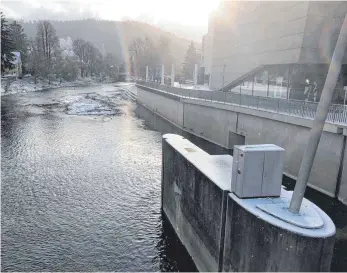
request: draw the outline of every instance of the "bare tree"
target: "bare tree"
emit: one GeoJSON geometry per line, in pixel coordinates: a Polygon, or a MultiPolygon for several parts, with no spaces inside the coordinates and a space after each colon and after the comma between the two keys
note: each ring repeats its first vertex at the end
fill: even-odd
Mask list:
{"type": "Polygon", "coordinates": [[[74,54],[78,57],[79,61],[79,66],[81,73],[81,77],[83,77],[85,76],[85,72],[86,64],[85,66],[86,56],[86,41],[85,41],[81,39],[77,39],[73,41],[73,48],[74,54]]]}
{"type": "Polygon", "coordinates": [[[103,60],[101,52],[91,43],[87,41],[85,41],[81,39],[76,39],[73,43],[73,50],[75,54],[78,58],[81,72],[81,76],[84,77],[88,75],[88,74],[92,75],[93,73],[96,74],[100,74],[102,70],[102,66],[103,60]]]}
{"type": "Polygon", "coordinates": [[[29,43],[29,49],[28,51],[29,55],[28,59],[28,63],[27,67],[28,69],[34,77],[35,83],[37,82],[37,78],[40,74],[41,71],[43,67],[43,61],[42,63],[43,58],[44,57],[40,55],[36,42],[32,40],[30,40],[29,43]]]}
{"type": "Polygon", "coordinates": [[[113,78],[116,78],[117,76],[117,67],[119,67],[121,61],[113,54],[112,53],[108,53],[104,58],[103,64],[104,62],[104,67],[106,74],[107,75],[113,78]]]}
{"type": "Polygon", "coordinates": [[[131,60],[131,64],[132,72],[136,74],[134,75],[140,75],[144,73],[141,73],[146,64],[144,63],[145,61],[145,53],[146,55],[145,42],[140,38],[135,38],[137,39],[133,40],[129,47],[129,51],[131,60]]]}
{"type": "Polygon", "coordinates": [[[59,45],[58,38],[56,34],[56,30],[50,22],[46,20],[38,22],[37,28],[36,41],[36,46],[37,50],[42,57],[43,65],[43,69],[41,72],[42,75],[49,76],[49,74],[53,73],[53,63],[54,59],[58,54],[59,45]]]}
{"type": "Polygon", "coordinates": [[[171,43],[170,39],[165,36],[162,35],[160,38],[158,48],[158,52],[160,60],[160,63],[165,65],[164,66],[168,69],[171,69],[171,67],[173,60],[170,49],[170,43],[171,43]]]}
{"type": "Polygon", "coordinates": [[[138,76],[144,77],[145,73],[145,68],[147,64],[150,67],[155,71],[155,67],[161,64],[160,59],[160,55],[158,51],[158,47],[147,37],[145,39],[137,38],[130,43],[129,48],[129,52],[131,59],[131,63],[133,72],[138,76]]]}

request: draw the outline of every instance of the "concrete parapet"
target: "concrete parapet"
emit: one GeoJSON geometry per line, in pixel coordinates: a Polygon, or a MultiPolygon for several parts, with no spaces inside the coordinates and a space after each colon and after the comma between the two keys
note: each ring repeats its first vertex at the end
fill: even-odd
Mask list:
{"type": "Polygon", "coordinates": [[[165,214],[174,228],[178,236],[192,257],[199,271],[218,271],[222,264],[224,229],[227,196],[231,173],[232,159],[231,155],[213,156],[208,154],[187,140],[177,135],[167,134],[163,136],[163,158],[162,181],[162,208],[165,214]]]}
{"type": "Polygon", "coordinates": [[[228,196],[224,248],[223,271],[299,271],[303,272],[310,271],[329,271],[333,252],[334,244],[335,226],[329,217],[319,208],[307,200],[312,205],[323,221],[323,228],[313,229],[302,228],[280,220],[264,212],[257,208],[257,204],[279,202],[289,202],[292,193],[282,189],[281,198],[269,198],[241,199],[231,193],[228,196]]]}
{"type": "Polygon", "coordinates": [[[280,196],[272,198],[239,198],[230,191],[231,187],[233,159],[231,155],[210,155],[184,138],[178,135],[166,134],[163,138],[162,193],[162,209],[174,228],[179,238],[192,257],[199,271],[329,271],[334,245],[335,226],[328,216],[316,206],[309,201],[305,199],[303,204],[313,210],[313,214],[303,209],[299,215],[292,215],[290,219],[277,215],[273,208],[285,209],[288,205],[292,192],[282,189],[280,196]]]}

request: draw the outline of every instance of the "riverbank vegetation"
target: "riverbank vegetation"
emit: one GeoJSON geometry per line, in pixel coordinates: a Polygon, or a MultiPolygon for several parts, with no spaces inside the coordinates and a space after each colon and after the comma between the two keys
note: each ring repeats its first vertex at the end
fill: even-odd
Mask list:
{"type": "Polygon", "coordinates": [[[102,54],[92,43],[81,39],[77,39],[73,41],[70,38],[64,39],[58,37],[55,29],[50,21],[45,20],[37,22],[36,34],[34,38],[29,38],[24,32],[23,28],[18,22],[14,21],[8,25],[5,15],[1,14],[1,30],[2,34],[1,53],[1,71],[2,77],[14,77],[15,79],[22,78],[24,75],[33,77],[35,85],[39,79],[41,83],[47,79],[49,85],[54,82],[72,82],[80,79],[93,77],[102,80],[107,78],[116,81],[118,78],[118,73],[124,66],[120,60],[110,53],[106,54],[102,54]]]}

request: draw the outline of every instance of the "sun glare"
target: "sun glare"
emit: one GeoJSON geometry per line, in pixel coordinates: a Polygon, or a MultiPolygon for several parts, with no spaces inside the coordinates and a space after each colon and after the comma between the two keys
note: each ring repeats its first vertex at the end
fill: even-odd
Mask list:
{"type": "Polygon", "coordinates": [[[154,21],[153,23],[164,20],[178,23],[182,25],[205,26],[208,24],[208,14],[218,7],[220,0],[149,0],[145,1],[135,0],[128,0],[119,5],[118,1],[105,1],[105,5],[98,5],[97,7],[99,16],[103,19],[116,20],[127,18],[136,20],[139,17],[144,16],[150,18],[154,21]]]}

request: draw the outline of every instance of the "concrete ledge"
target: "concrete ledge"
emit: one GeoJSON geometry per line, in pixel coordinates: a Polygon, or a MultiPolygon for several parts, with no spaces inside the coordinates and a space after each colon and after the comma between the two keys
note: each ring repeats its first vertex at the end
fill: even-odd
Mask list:
{"type": "MultiPolygon", "coordinates": [[[[302,117],[292,116],[275,112],[272,112],[264,110],[260,110],[252,108],[230,104],[226,104],[216,101],[210,102],[212,101],[206,101],[194,99],[185,98],[181,100],[186,103],[194,104],[209,107],[231,111],[264,118],[278,121],[295,125],[303,126],[304,127],[311,128],[313,120],[304,118],[302,117]]],[[[343,126],[338,125],[329,123],[325,123],[324,129],[323,130],[327,132],[338,134],[343,134],[343,126]]]]}
{"type": "Polygon", "coordinates": [[[170,120],[165,116],[157,112],[149,106],[140,101],[139,100],[137,97],[137,103],[139,104],[148,110],[152,112],[158,116],[174,126],[175,126],[181,130],[186,132],[197,137],[205,140],[215,145],[228,149],[229,148],[213,140],[202,135],[198,134],[193,131],[179,125],[170,120]]]}
{"type": "MultiPolygon", "coordinates": [[[[324,223],[323,227],[318,229],[311,229],[301,228],[280,220],[256,208],[256,204],[267,200],[251,199],[240,199],[229,193],[227,207],[224,255],[223,266],[223,271],[329,271],[333,253],[334,243],[335,227],[330,218],[321,210],[313,204],[313,206],[322,218],[324,223]]],[[[291,197],[291,193],[282,189],[282,196],[287,197],[291,197]]]]}
{"type": "Polygon", "coordinates": [[[291,224],[285,221],[281,221],[281,220],[257,208],[257,205],[262,204],[285,203],[289,203],[291,199],[293,191],[288,191],[282,188],[281,191],[281,196],[278,198],[256,198],[242,199],[238,198],[235,194],[231,193],[229,195],[233,202],[237,203],[246,210],[260,219],[272,225],[299,235],[310,237],[319,238],[324,238],[334,236],[336,231],[334,224],[328,215],[313,203],[308,200],[304,197],[304,202],[311,205],[316,211],[320,216],[323,221],[323,226],[320,228],[312,229],[299,227],[291,224]]]}
{"type": "Polygon", "coordinates": [[[199,271],[218,271],[221,267],[222,263],[224,232],[224,227],[226,211],[227,189],[231,175],[231,171],[232,157],[228,155],[218,156],[211,156],[187,140],[180,136],[169,134],[163,135],[163,157],[162,180],[162,208],[165,214],[174,228],[179,238],[186,248],[192,257],[199,271]]]}
{"type": "Polygon", "coordinates": [[[162,194],[162,209],[174,228],[179,238],[192,257],[199,271],[329,271],[334,244],[335,227],[329,216],[312,203],[305,199],[305,203],[310,205],[324,222],[316,228],[304,228],[279,219],[256,207],[260,204],[288,203],[293,193],[282,189],[280,197],[272,198],[255,198],[241,199],[229,191],[232,175],[232,157],[228,155],[216,156],[210,155],[181,136],[166,133],[163,137],[162,194]]]}
{"type": "Polygon", "coordinates": [[[153,88],[138,84],[136,84],[136,86],[144,90],[149,91],[156,94],[172,99],[178,101],[182,100],[181,99],[179,96],[174,94],[168,93],[159,89],[157,89],[153,88]]]}
{"type": "MultiPolygon", "coordinates": [[[[265,118],[292,124],[301,126],[311,128],[313,120],[311,119],[296,116],[292,116],[275,112],[272,112],[268,110],[257,109],[249,107],[243,106],[239,106],[230,103],[226,104],[222,102],[216,101],[211,101],[200,99],[185,98],[180,96],[180,94],[173,94],[166,92],[162,90],[153,88],[138,84],[136,86],[148,91],[176,100],[186,103],[194,104],[209,107],[227,110],[265,118]]],[[[329,123],[325,123],[323,130],[327,132],[338,134],[346,134],[346,125],[341,125],[329,123]]]]}

